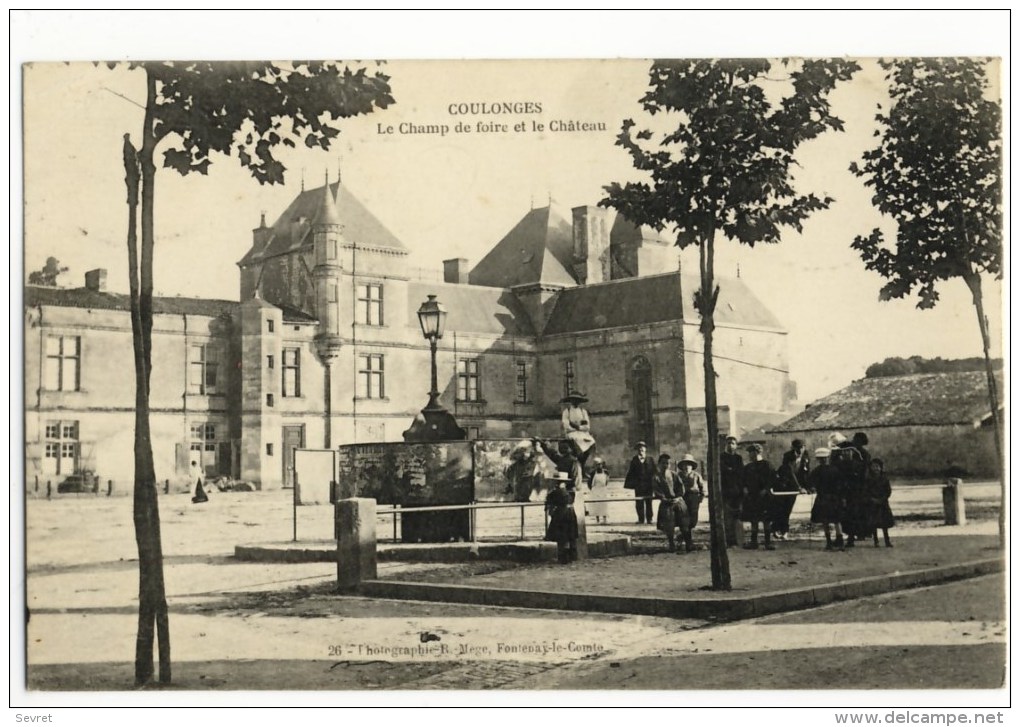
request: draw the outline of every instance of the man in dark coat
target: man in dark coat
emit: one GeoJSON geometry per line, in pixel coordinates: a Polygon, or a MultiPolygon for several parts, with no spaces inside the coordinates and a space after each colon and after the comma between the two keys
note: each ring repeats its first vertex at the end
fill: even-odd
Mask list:
{"type": "Polygon", "coordinates": [[[733,436],[727,436],[725,442],[725,447],[720,456],[721,487],[724,504],[725,516],[724,528],[727,547],[734,547],[737,543],[737,529],[742,527],[739,520],[740,509],[743,492],[743,478],[744,462],[737,450],[738,446],[737,438],[733,436]]]}
{"type": "Polygon", "coordinates": [[[741,520],[751,524],[750,542],[742,546],[747,549],[758,549],[759,522],[762,526],[765,550],[774,550],[775,546],[771,543],[770,513],[771,505],[771,492],[776,483],[776,474],[771,465],[762,458],[763,447],[757,444],[750,444],[747,449],[751,460],[745,465],[743,497],[741,513],[741,520]]]}
{"type": "Polygon", "coordinates": [[[633,490],[635,494],[635,506],[639,524],[654,524],[652,500],[657,469],[655,464],[647,454],[647,445],[643,442],[638,442],[635,447],[636,454],[631,461],[625,479],[624,489],[633,490]]]}
{"type": "Polygon", "coordinates": [[[778,473],[777,492],[786,493],[773,498],[772,533],[777,540],[786,540],[789,530],[789,519],[795,504],[797,493],[805,493],[811,468],[804,443],[801,439],[793,439],[791,449],[784,454],[778,473]]]}

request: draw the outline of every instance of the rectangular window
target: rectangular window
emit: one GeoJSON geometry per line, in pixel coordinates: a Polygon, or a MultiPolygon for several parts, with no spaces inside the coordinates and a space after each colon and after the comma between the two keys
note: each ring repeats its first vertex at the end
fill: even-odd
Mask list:
{"type": "Polygon", "coordinates": [[[525,362],[518,361],[515,365],[516,367],[516,387],[515,402],[524,403],[528,402],[527,371],[527,367],[525,362]]]}
{"type": "Polygon", "coordinates": [[[52,391],[80,391],[80,336],[47,336],[46,349],[45,388],[52,391]]]}
{"type": "Polygon", "coordinates": [[[567,396],[576,389],[575,380],[575,364],[574,360],[570,359],[563,362],[563,381],[564,387],[563,392],[563,396],[567,396]]]}
{"type": "Polygon", "coordinates": [[[275,359],[274,355],[270,354],[267,357],[267,367],[269,370],[273,370],[275,366],[275,359]]]}
{"type": "Polygon", "coordinates": [[[458,363],[458,400],[467,402],[480,401],[480,387],[479,364],[478,359],[461,359],[458,363]]]}
{"type": "Polygon", "coordinates": [[[271,443],[267,443],[266,446],[266,452],[267,456],[273,456],[274,450],[274,445],[271,443]]]}
{"type": "Polygon", "coordinates": [[[275,324],[274,320],[270,319],[267,319],[267,329],[269,333],[273,333],[275,329],[275,324]]]}
{"type": "Polygon", "coordinates": [[[44,447],[45,460],[44,465],[44,471],[48,474],[69,474],[77,470],[79,450],[79,425],[77,421],[47,421],[45,425],[45,435],[47,440],[44,447]]]}
{"type": "Polygon", "coordinates": [[[365,284],[357,286],[357,295],[358,299],[357,322],[366,325],[379,326],[383,325],[383,286],[379,284],[365,284]]]}
{"type": "Polygon", "coordinates": [[[358,356],[359,362],[357,397],[365,399],[381,399],[385,397],[384,365],[384,358],[382,354],[363,354],[358,356]]]}
{"type": "Polygon", "coordinates": [[[274,407],[274,395],[271,393],[266,393],[266,407],[274,407]]]}
{"type": "Polygon", "coordinates": [[[190,439],[189,448],[191,460],[199,464],[205,476],[213,476],[219,473],[218,462],[220,441],[217,440],[217,434],[226,432],[218,430],[217,423],[200,422],[190,424],[190,439]]]}
{"type": "Polygon", "coordinates": [[[301,397],[300,359],[300,349],[296,348],[284,348],[282,354],[282,397],[301,397]]]}
{"type": "Polygon", "coordinates": [[[218,384],[219,354],[217,347],[212,344],[192,344],[190,348],[190,356],[188,389],[190,393],[206,395],[219,393],[218,384]]]}

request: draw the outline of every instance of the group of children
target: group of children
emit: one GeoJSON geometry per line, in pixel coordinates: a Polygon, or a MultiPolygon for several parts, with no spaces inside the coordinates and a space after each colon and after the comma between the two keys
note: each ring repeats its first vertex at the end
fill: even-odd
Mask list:
{"type": "Polygon", "coordinates": [[[743,466],[736,450],[736,439],[730,437],[723,458],[723,492],[729,515],[750,524],[750,540],[743,547],[758,549],[759,524],[764,532],[764,549],[774,550],[773,539],[785,539],[794,502],[798,494],[811,494],[815,496],[811,511],[810,523],[823,525],[827,550],[843,550],[854,546],[856,541],[872,536],[875,547],[879,546],[878,533],[882,531],[886,547],[893,547],[888,531],[895,523],[889,503],[891,488],[882,459],[872,458],[866,447],[869,438],[860,431],[850,441],[836,433],[830,439],[830,447],[815,450],[815,466],[811,467],[802,440],[794,440],[791,451],[784,454],[782,466],[777,471],[763,458],[761,444],[752,444],[747,447],[751,461],[743,466]]]}
{"type": "Polygon", "coordinates": [[[820,448],[815,451],[816,464],[809,479],[810,490],[816,494],[811,513],[811,522],[823,525],[826,537],[826,550],[854,547],[856,541],[871,537],[875,547],[879,547],[879,532],[881,530],[886,547],[893,547],[888,530],[896,524],[889,502],[892,490],[890,482],[884,471],[884,461],[879,458],[872,458],[866,449],[867,437],[859,432],[851,443],[835,440],[833,448],[820,448]]]}
{"type": "MultiPolygon", "coordinates": [[[[736,440],[731,438],[722,457],[722,485],[728,520],[750,523],[750,538],[744,548],[758,549],[759,525],[763,529],[765,550],[775,550],[772,540],[785,538],[795,497],[799,494],[814,494],[810,522],[823,525],[827,550],[845,550],[869,535],[878,548],[880,530],[886,547],[893,547],[888,530],[896,524],[889,503],[892,489],[881,459],[871,457],[866,447],[868,440],[864,433],[857,433],[850,442],[839,434],[830,439],[830,447],[814,450],[816,465],[811,467],[803,443],[795,439],[792,450],[784,455],[782,464],[777,471],[763,458],[761,444],[748,445],[750,460],[745,465],[736,450],[736,440]]],[[[666,535],[669,552],[690,552],[694,549],[692,532],[698,523],[700,505],[706,494],[706,481],[697,471],[698,463],[690,453],[678,460],[675,469],[670,466],[670,455],[662,453],[653,469],[651,498],[660,501],[654,525],[666,535]],[[678,535],[684,549],[677,548],[678,535]]],[[[536,442],[557,465],[556,485],[548,493],[545,506],[550,519],[545,539],[558,542],[561,563],[576,559],[577,519],[574,509],[574,495],[586,481],[594,499],[604,498],[610,476],[602,460],[594,458],[594,471],[586,477],[572,447],[565,441],[555,450],[543,443],[536,442]]],[[[605,503],[593,503],[586,513],[597,520],[606,518],[605,503]]],[[[649,500],[638,492],[638,500],[649,500]]]]}

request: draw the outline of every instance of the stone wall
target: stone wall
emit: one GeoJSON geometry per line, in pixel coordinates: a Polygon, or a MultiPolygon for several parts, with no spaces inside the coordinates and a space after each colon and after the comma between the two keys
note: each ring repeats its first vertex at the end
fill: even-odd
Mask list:
{"type": "MultiPolygon", "coordinates": [[[[864,429],[869,438],[868,450],[872,456],[883,458],[887,474],[894,476],[930,478],[937,481],[943,480],[946,469],[950,466],[962,467],[970,478],[996,478],[994,438],[990,428],[977,428],[967,425],[943,425],[939,426],[905,426],[870,428],[864,429]]],[[[788,449],[793,438],[803,439],[809,450],[826,446],[831,429],[800,432],[787,432],[769,435],[766,456],[775,463],[784,451],[788,449]]],[[[849,438],[858,430],[840,430],[843,435],[849,438]]]]}

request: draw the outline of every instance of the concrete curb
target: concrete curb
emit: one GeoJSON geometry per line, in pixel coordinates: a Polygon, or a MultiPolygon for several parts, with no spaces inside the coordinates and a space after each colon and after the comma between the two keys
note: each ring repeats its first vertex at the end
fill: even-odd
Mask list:
{"type": "MultiPolygon", "coordinates": [[[[377,548],[377,559],[381,562],[450,563],[477,561],[507,561],[521,563],[555,562],[557,557],[556,544],[547,542],[531,541],[500,543],[471,543],[400,545],[380,544],[377,548]],[[477,544],[477,555],[471,550],[477,544]]],[[[245,562],[281,563],[336,562],[336,542],[322,541],[313,545],[285,543],[235,546],[234,557],[245,562]]],[[[588,540],[589,556],[600,558],[626,555],[630,553],[631,537],[624,535],[588,540]]]]}
{"type": "Polygon", "coordinates": [[[719,595],[702,598],[676,598],[621,596],[584,593],[580,594],[416,582],[372,580],[363,582],[357,589],[358,595],[401,600],[414,600],[481,605],[656,616],[674,618],[692,618],[727,621],[754,617],[823,605],[834,602],[999,572],[1004,568],[1003,558],[992,558],[952,565],[865,578],[748,596],[719,595]]]}

